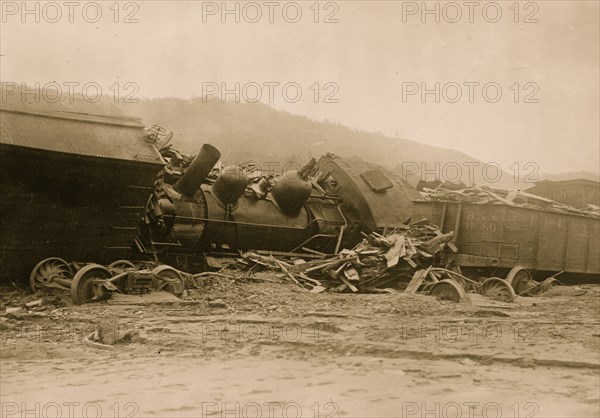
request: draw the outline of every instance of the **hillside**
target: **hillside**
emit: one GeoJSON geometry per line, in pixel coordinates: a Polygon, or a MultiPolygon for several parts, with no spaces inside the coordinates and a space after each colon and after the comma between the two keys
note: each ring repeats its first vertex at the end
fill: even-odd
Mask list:
{"type": "Polygon", "coordinates": [[[558,181],[578,179],[586,179],[596,181],[600,181],[600,173],[595,173],[588,171],[578,171],[576,172],[567,172],[555,174],[550,174],[544,173],[540,174],[540,179],[543,180],[558,181]]]}
{"type": "MultiPolygon", "coordinates": [[[[172,98],[142,100],[136,104],[129,104],[122,106],[126,113],[139,116],[148,124],[158,124],[176,133],[173,140],[175,147],[186,153],[195,154],[203,142],[209,142],[221,149],[226,164],[233,164],[251,160],[259,162],[281,162],[294,161],[302,164],[312,157],[317,157],[327,152],[348,156],[359,156],[369,161],[375,162],[402,173],[402,167],[408,167],[406,178],[411,184],[416,184],[421,177],[423,162],[428,170],[435,170],[436,162],[443,177],[452,178],[456,176],[456,166],[461,167],[463,181],[468,183],[468,163],[478,163],[480,169],[485,164],[480,161],[456,150],[431,146],[407,139],[394,138],[358,130],[325,121],[314,121],[305,117],[276,110],[264,104],[223,103],[215,99],[204,102],[201,98],[187,100],[172,98]],[[450,163],[448,170],[444,171],[444,166],[450,163]]],[[[489,183],[483,178],[480,170],[475,170],[475,183],[514,188],[509,174],[504,173],[499,182],[489,183]]],[[[489,175],[495,175],[495,170],[490,168],[489,175]]],[[[428,174],[427,180],[433,180],[433,174],[428,174]]]]}

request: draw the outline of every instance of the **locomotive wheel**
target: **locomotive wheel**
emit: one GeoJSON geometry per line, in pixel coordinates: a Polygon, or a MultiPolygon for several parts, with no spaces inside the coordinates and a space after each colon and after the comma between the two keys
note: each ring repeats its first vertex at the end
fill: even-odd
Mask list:
{"type": "Polygon", "coordinates": [[[535,284],[532,279],[531,275],[528,270],[520,266],[514,266],[510,271],[506,279],[506,280],[512,287],[516,294],[525,294],[528,289],[532,288],[535,284]]]}
{"type": "Polygon", "coordinates": [[[467,298],[467,295],[463,287],[457,282],[451,279],[444,279],[435,283],[431,286],[430,295],[435,296],[439,299],[446,300],[451,300],[455,302],[459,302],[467,298]]]}
{"type": "Polygon", "coordinates": [[[506,302],[513,302],[516,297],[516,294],[512,286],[506,280],[495,277],[491,277],[483,281],[479,289],[479,293],[484,296],[488,297],[493,300],[501,301],[506,302]]]}
{"type": "Polygon", "coordinates": [[[120,273],[125,271],[129,269],[137,269],[137,267],[131,262],[127,260],[116,260],[108,265],[108,269],[113,270],[115,270],[120,273]]]}
{"type": "MultiPolygon", "coordinates": [[[[155,290],[162,288],[162,284],[166,281],[170,281],[174,280],[183,284],[183,289],[185,290],[184,282],[182,277],[178,270],[168,265],[160,265],[151,271],[155,277],[152,281],[151,288],[155,290]],[[164,278],[166,280],[160,280],[164,278]]],[[[179,297],[184,293],[180,293],[175,295],[179,297]]]]}
{"type": "Polygon", "coordinates": [[[70,280],[73,276],[72,270],[69,264],[63,259],[55,257],[51,257],[40,261],[33,269],[30,275],[30,286],[33,292],[36,292],[37,290],[45,285],[50,284],[56,278],[70,280]]]}
{"type": "Polygon", "coordinates": [[[108,279],[112,276],[110,272],[106,267],[96,264],[89,264],[80,269],[75,275],[71,287],[71,296],[74,304],[79,305],[87,302],[94,298],[93,283],[94,279],[108,279]]]}

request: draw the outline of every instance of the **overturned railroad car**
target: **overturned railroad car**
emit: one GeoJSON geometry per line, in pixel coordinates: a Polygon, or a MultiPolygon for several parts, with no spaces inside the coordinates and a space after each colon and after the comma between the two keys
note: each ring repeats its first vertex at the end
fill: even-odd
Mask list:
{"type": "Polygon", "coordinates": [[[24,280],[38,260],[51,256],[59,256],[70,260],[91,261],[106,263],[129,256],[136,235],[139,216],[146,204],[156,177],[165,163],[155,146],[145,140],[144,126],[140,120],[124,116],[115,106],[101,106],[80,100],[49,103],[22,96],[19,91],[3,91],[0,107],[0,188],[2,195],[0,202],[0,282],[24,280]]]}

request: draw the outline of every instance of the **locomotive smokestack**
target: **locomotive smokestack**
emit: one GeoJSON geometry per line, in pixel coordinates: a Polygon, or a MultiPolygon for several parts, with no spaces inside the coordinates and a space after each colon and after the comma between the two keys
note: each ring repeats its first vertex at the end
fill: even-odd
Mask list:
{"type": "Polygon", "coordinates": [[[174,186],[174,189],[180,193],[187,196],[194,196],[201,184],[206,178],[214,166],[219,160],[221,155],[218,149],[213,146],[205,143],[198,154],[187,169],[185,173],[174,186]]]}

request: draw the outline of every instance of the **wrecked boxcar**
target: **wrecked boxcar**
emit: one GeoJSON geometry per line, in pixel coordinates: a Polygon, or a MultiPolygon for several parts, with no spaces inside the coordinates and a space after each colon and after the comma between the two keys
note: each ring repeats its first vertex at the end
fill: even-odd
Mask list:
{"type": "MultiPolygon", "coordinates": [[[[429,219],[440,227],[443,232],[453,231],[455,235],[454,241],[460,252],[454,256],[454,261],[467,275],[476,276],[480,275],[506,277],[509,282],[530,280],[530,275],[525,269],[532,271],[534,278],[543,278],[557,272],[564,272],[560,278],[597,279],[600,271],[600,217],[546,200],[542,201],[523,192],[513,191],[507,199],[492,192],[491,202],[487,195],[483,203],[480,199],[460,201],[452,201],[446,198],[455,192],[447,192],[443,198],[415,201],[415,214],[429,219]],[[515,203],[521,196],[524,203],[515,203]],[[536,204],[527,203],[535,200],[536,204]]],[[[480,188],[481,194],[486,195],[486,191],[480,188]]],[[[520,284],[513,283],[516,290],[520,284]]]]}
{"type": "Polygon", "coordinates": [[[32,100],[23,103],[20,95],[8,95],[4,94],[0,109],[0,183],[3,196],[0,200],[1,272],[0,282],[15,281],[28,276],[32,268],[40,259],[54,255],[73,260],[107,263],[130,256],[131,247],[137,232],[138,219],[146,204],[157,174],[165,163],[155,146],[145,140],[144,126],[139,119],[124,116],[115,106],[103,107],[77,100],[73,103],[37,103],[32,100]]]}

